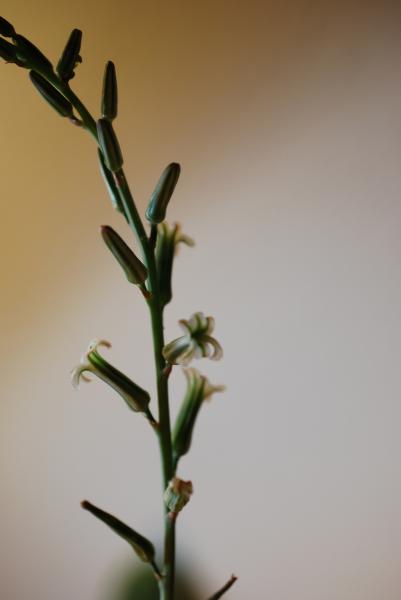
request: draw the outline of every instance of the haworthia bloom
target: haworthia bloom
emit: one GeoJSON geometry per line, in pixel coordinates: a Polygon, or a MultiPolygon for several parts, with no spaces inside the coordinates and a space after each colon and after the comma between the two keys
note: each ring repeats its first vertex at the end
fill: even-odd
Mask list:
{"type": "Polygon", "coordinates": [[[128,543],[129,543],[139,558],[145,562],[153,562],[155,557],[155,549],[152,543],[146,538],[112,515],[106,512],[85,500],[81,504],[82,508],[88,511],[95,516],[109,527],[118,535],[128,543]]]}
{"type": "Polygon", "coordinates": [[[186,454],[190,449],[193,431],[199,411],[202,405],[203,401],[211,397],[213,393],[225,391],[225,386],[221,385],[216,386],[211,384],[206,377],[202,375],[199,371],[193,368],[183,369],[187,380],[187,387],[184,399],[176,419],[172,435],[172,439],[173,451],[176,459],[186,454]]]}
{"type": "Polygon", "coordinates": [[[32,82],[43,98],[63,117],[73,118],[73,108],[71,103],[45,79],[38,73],[34,71],[30,71],[29,75],[32,82]]]}
{"type": "Polygon", "coordinates": [[[169,364],[177,364],[186,365],[194,358],[210,357],[213,361],[221,359],[223,352],[222,348],[217,340],[210,335],[214,329],[214,320],[212,316],[207,317],[201,312],[196,312],[191,316],[189,320],[181,319],[179,323],[185,334],[169,343],[163,348],[162,352],[164,357],[169,364]]]}
{"type": "Polygon", "coordinates": [[[167,206],[173,193],[180,175],[181,169],[179,163],[170,163],[165,169],[160,177],[155,189],[152,195],[146,211],[146,217],[149,222],[153,224],[158,224],[165,220],[167,206]]]}
{"type": "Polygon", "coordinates": [[[72,370],[72,382],[74,387],[78,387],[80,379],[84,377],[84,372],[91,372],[108,384],[124,399],[129,408],[135,412],[144,412],[151,422],[154,422],[154,418],[150,415],[148,407],[150,400],[150,394],[135,383],[124,374],[109,363],[99,354],[98,349],[100,345],[108,348],[112,345],[104,340],[93,340],[90,344],[79,365],[72,370]]]}
{"type": "Polygon", "coordinates": [[[101,231],[102,237],[108,247],[124,271],[128,281],[131,283],[138,285],[143,284],[147,278],[148,272],[145,266],[135,255],[133,252],[116,231],[109,226],[102,226],[101,231]]]}
{"type": "Polygon", "coordinates": [[[155,252],[157,269],[160,300],[163,307],[170,302],[172,298],[172,275],[174,256],[176,255],[179,244],[183,243],[189,246],[193,246],[194,242],[190,237],[182,233],[181,226],[176,222],[171,228],[166,221],[158,226],[158,234],[155,252]]]}
{"type": "Polygon", "coordinates": [[[113,62],[109,61],[106,66],[104,75],[103,84],[102,99],[101,110],[103,118],[111,121],[115,119],[117,115],[118,103],[118,92],[116,74],[115,66],[113,62]]]}
{"type": "Polygon", "coordinates": [[[120,147],[114,130],[110,121],[104,118],[102,118],[97,121],[97,129],[99,145],[106,164],[110,171],[115,172],[121,170],[123,163],[123,159],[120,147]]]}
{"type": "Polygon", "coordinates": [[[61,57],[57,65],[56,70],[61,80],[67,82],[74,77],[74,70],[78,63],[82,62],[81,56],[79,55],[81,46],[82,36],[82,32],[78,29],[74,29],[71,33],[61,57]]]}

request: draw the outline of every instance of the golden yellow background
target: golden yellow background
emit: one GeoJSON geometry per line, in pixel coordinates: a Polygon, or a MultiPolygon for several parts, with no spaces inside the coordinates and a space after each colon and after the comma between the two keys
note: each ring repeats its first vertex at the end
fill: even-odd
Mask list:
{"type": "MultiPolygon", "coordinates": [[[[398,600],[401,594],[400,375],[400,300],[401,12],[398,2],[237,1],[63,2],[12,0],[0,12],[56,62],[72,27],[83,29],[83,60],[72,86],[97,116],[104,63],[111,58],[116,63],[120,93],[119,116],[116,123],[136,201],[142,212],[159,174],[169,161],[180,161],[183,171],[169,212],[197,242],[196,249],[182,249],[175,269],[176,302],[167,310],[167,339],[179,334],[176,321],[199,309],[216,316],[216,336],[226,349],[223,363],[199,365],[214,383],[227,383],[228,390],[202,412],[192,451],[181,466],[180,475],[193,480],[195,493],[179,524],[179,547],[206,598],[234,572],[241,578],[226,598],[246,600],[398,600]]],[[[159,540],[161,517],[158,453],[148,426],[97,380],[75,392],[69,384],[69,372],[94,336],[112,340],[110,360],[154,391],[147,314],[140,295],[127,284],[99,237],[99,225],[110,224],[129,240],[129,231],[111,207],[98,171],[93,140],[53,113],[31,86],[26,72],[11,65],[0,65],[1,161],[1,389],[0,596],[6,600],[98,600],[116,565],[130,558],[129,549],[78,507],[84,497],[120,516],[152,539],[159,540]]],[[[184,385],[179,371],[172,378],[175,411],[184,385]]]]}

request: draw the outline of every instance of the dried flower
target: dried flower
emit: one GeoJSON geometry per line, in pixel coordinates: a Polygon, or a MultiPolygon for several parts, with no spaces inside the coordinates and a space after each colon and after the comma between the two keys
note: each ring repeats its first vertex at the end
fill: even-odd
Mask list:
{"type": "Polygon", "coordinates": [[[212,316],[207,317],[201,312],[197,312],[191,316],[189,320],[180,320],[179,323],[185,334],[166,345],[163,349],[163,356],[169,364],[177,364],[186,365],[194,358],[210,357],[213,361],[221,359],[223,352],[218,341],[210,335],[214,329],[214,320],[212,316]]]}
{"type": "Polygon", "coordinates": [[[184,481],[175,476],[169,483],[164,493],[164,500],[166,505],[173,514],[176,514],[181,511],[183,507],[187,504],[193,492],[193,486],[191,481],[184,481]]]}

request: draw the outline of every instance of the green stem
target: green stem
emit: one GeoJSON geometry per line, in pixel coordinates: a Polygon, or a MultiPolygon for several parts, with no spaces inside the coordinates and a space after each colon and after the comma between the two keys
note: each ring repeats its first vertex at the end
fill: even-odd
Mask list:
{"type": "Polygon", "coordinates": [[[68,99],[79,114],[82,119],[83,123],[85,127],[91,134],[95,139],[98,143],[97,129],[95,121],[85,106],[71,89],[68,84],[66,84],[59,80],[55,74],[53,77],[47,79],[54,87],[68,99]]]}
{"type": "Polygon", "coordinates": [[[165,543],[164,566],[164,588],[162,598],[162,600],[173,600],[174,596],[175,572],[175,534],[176,514],[172,513],[166,514],[165,529],[165,543]]]}
{"type": "Polygon", "coordinates": [[[228,582],[220,589],[207,600],[217,600],[223,596],[232,586],[235,582],[236,582],[237,578],[236,576],[232,575],[228,582]]]}
{"type": "MultiPolygon", "coordinates": [[[[123,171],[114,174],[112,185],[113,194],[120,197],[128,222],[138,239],[149,275],[148,282],[149,299],[147,300],[150,312],[152,330],[157,387],[159,422],[158,434],[162,464],[163,484],[163,493],[173,475],[173,464],[167,376],[164,371],[166,365],[162,352],[164,345],[164,336],[163,313],[159,298],[158,282],[154,252],[155,231],[153,235],[152,244],[147,236],[123,171]]],[[[161,596],[162,600],[173,600],[174,596],[175,536],[175,523],[168,515],[165,506],[165,541],[164,576],[160,582],[161,596]]],[[[55,87],[69,100],[82,119],[83,125],[91,134],[98,144],[98,139],[96,123],[86,107],[69,87],[55,76],[48,80],[55,87]]]]}

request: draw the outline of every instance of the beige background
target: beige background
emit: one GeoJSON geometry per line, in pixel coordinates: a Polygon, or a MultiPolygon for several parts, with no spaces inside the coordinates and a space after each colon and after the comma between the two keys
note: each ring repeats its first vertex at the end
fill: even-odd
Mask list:
{"type": "MultiPolygon", "coordinates": [[[[182,162],[183,173],[169,215],[196,239],[197,247],[181,251],[175,277],[176,302],[167,311],[167,338],[177,335],[176,321],[200,309],[216,317],[216,335],[226,349],[224,362],[199,365],[214,383],[227,383],[228,390],[202,412],[191,455],[182,463],[181,476],[194,480],[195,494],[179,525],[179,546],[194,570],[205,598],[234,571],[241,579],[226,598],[246,600],[398,600],[401,594],[400,289],[401,12],[397,2],[247,2],[243,1],[63,2],[16,0],[4,4],[1,13],[56,61],[72,27],[84,30],[83,61],[73,85],[97,115],[103,66],[109,58],[117,64],[120,89],[120,113],[116,125],[124,150],[127,170],[141,211],[163,167],[173,159],[182,162]]],[[[6,600],[97,600],[117,565],[130,557],[129,550],[78,507],[84,497],[117,514],[157,541],[161,526],[158,454],[149,428],[97,381],[75,392],[69,385],[69,372],[93,336],[112,340],[111,360],[153,390],[147,315],[140,297],[126,283],[100,240],[98,226],[107,222],[129,237],[123,222],[112,212],[98,172],[93,141],[51,112],[32,88],[25,72],[10,65],[0,65],[2,219],[1,250],[1,387],[0,596],[6,600]]],[[[174,376],[175,410],[184,384],[179,371],[174,376]]]]}

